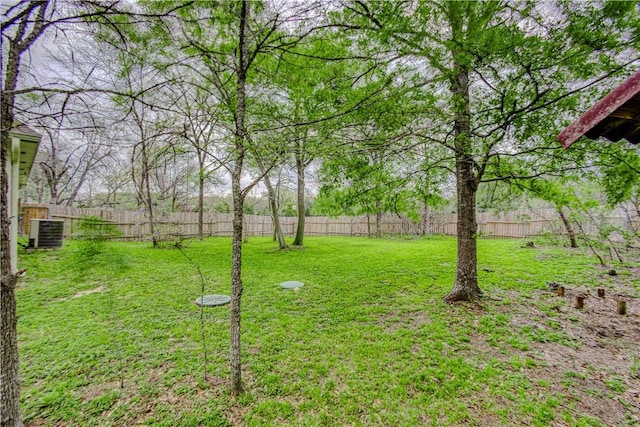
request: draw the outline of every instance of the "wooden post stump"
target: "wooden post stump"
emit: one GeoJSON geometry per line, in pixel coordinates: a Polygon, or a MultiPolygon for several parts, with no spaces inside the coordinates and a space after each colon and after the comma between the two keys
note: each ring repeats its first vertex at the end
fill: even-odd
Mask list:
{"type": "Polygon", "coordinates": [[[605,297],[605,289],[603,288],[599,288],[598,287],[597,292],[598,297],[603,298],[605,297]]]}
{"type": "Polygon", "coordinates": [[[557,293],[557,295],[563,297],[565,293],[565,289],[564,286],[558,286],[557,293]]]}
{"type": "Polygon", "coordinates": [[[582,309],[584,306],[584,302],[586,298],[586,295],[582,294],[576,296],[576,303],[575,308],[580,309],[582,309]]]}
{"type": "Polygon", "coordinates": [[[627,314],[627,310],[626,301],[622,299],[618,299],[617,302],[617,314],[620,315],[625,315],[627,314]]]}

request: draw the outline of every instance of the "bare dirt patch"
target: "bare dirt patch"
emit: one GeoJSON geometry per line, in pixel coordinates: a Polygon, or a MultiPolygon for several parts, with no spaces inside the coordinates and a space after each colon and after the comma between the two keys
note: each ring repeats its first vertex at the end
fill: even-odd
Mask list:
{"type": "Polygon", "coordinates": [[[73,299],[82,297],[89,294],[102,292],[106,291],[104,286],[98,286],[98,287],[88,290],[81,291],[77,293],[71,297],[73,299]]]}
{"type": "Polygon", "coordinates": [[[406,313],[400,313],[396,310],[390,310],[392,311],[379,316],[375,324],[384,328],[385,332],[391,333],[395,333],[401,328],[415,329],[427,324],[431,323],[431,320],[425,312],[421,311],[417,311],[406,313]]]}
{"type": "Polygon", "coordinates": [[[66,301],[70,299],[76,299],[88,295],[95,293],[101,293],[106,291],[107,289],[103,286],[102,285],[95,288],[90,289],[77,292],[77,293],[69,297],[59,298],[52,301],[55,302],[59,302],[66,301]]]}
{"type": "MultiPolygon", "coordinates": [[[[496,304],[495,309],[510,316],[512,326],[528,332],[535,337],[523,355],[538,361],[538,367],[529,370],[528,374],[533,383],[547,383],[554,394],[562,398],[561,406],[572,415],[574,420],[586,417],[594,418],[607,426],[640,425],[640,299],[637,286],[638,269],[629,268],[620,275],[611,276],[604,270],[595,287],[566,287],[564,295],[560,297],[554,289],[545,289],[526,296],[516,291],[505,292],[504,296],[514,303],[501,305],[496,304]],[[617,302],[620,298],[626,300],[627,315],[617,315],[617,302]],[[586,296],[583,308],[577,308],[578,295],[586,296]],[[598,297],[597,287],[604,288],[604,297],[598,297]]],[[[490,346],[485,346],[485,352],[491,352],[490,346]]],[[[566,425],[557,419],[556,425],[566,425]]],[[[511,350],[512,355],[519,350],[511,350]]]]}

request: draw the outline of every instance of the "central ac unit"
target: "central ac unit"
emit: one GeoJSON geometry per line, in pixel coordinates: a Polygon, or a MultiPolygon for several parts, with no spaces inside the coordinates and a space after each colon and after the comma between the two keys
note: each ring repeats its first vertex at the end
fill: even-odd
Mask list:
{"type": "Polygon", "coordinates": [[[29,247],[34,248],[61,248],[63,243],[64,224],[64,220],[38,219],[31,219],[30,224],[29,247]]]}

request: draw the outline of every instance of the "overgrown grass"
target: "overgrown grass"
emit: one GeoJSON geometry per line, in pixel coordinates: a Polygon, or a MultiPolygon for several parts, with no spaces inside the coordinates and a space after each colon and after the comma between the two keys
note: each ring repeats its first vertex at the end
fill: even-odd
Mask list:
{"type": "MultiPolygon", "coordinates": [[[[520,290],[524,295],[546,287],[547,280],[586,285],[593,275],[592,261],[575,250],[523,248],[520,240],[483,240],[479,242],[479,274],[482,288],[491,298],[480,305],[444,305],[440,299],[454,283],[456,243],[454,239],[382,240],[359,238],[307,238],[307,249],[278,251],[269,239],[252,238],[244,247],[244,282],[242,332],[245,393],[235,401],[228,393],[228,307],[205,309],[209,379],[203,381],[202,350],[199,309],[193,302],[200,294],[200,277],[179,250],[153,249],[144,243],[112,243],[88,262],[79,252],[79,243],[67,243],[63,250],[22,255],[20,263],[29,273],[21,282],[18,297],[23,417],[27,424],[70,425],[245,425],[543,425],[568,417],[561,392],[527,374],[541,364],[527,349],[533,341],[548,340],[572,347],[577,344],[559,330],[541,330],[514,326],[501,306],[514,303],[508,299],[508,290],[520,290]],[[297,292],[278,287],[285,279],[305,282],[297,292]]],[[[184,251],[199,265],[206,279],[206,293],[230,294],[230,239],[216,238],[190,244],[184,251]]],[[[620,380],[608,383],[611,393],[623,389],[620,380]]],[[[586,419],[575,425],[598,425],[596,420],[586,419]]]]}

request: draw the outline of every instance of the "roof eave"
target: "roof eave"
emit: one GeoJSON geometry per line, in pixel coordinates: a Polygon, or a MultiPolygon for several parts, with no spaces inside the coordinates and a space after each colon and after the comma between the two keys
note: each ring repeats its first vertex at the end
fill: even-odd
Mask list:
{"type": "Polygon", "coordinates": [[[601,135],[589,135],[588,133],[600,123],[640,92],[640,69],[634,75],[630,77],[595,104],[568,126],[558,135],[558,139],[566,149],[568,147],[584,135],[591,139],[599,137],[601,135]]]}

